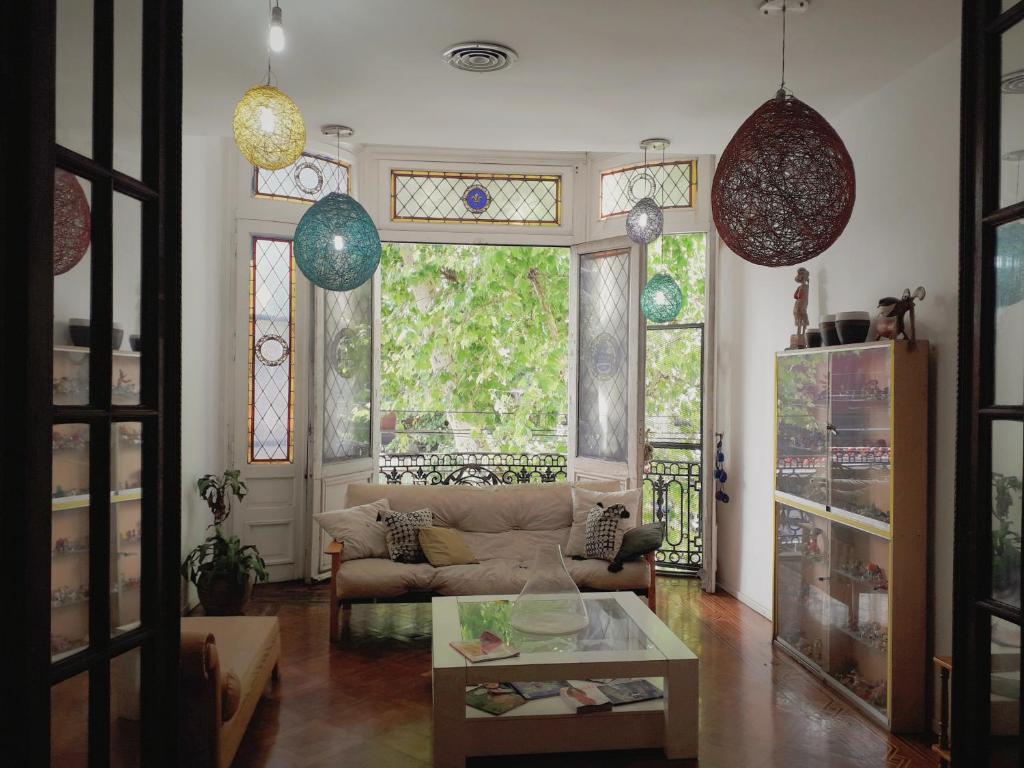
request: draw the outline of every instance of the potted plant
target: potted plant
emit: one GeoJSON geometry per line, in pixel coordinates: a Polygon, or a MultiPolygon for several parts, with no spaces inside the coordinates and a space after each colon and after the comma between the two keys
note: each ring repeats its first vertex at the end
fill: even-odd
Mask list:
{"type": "Polygon", "coordinates": [[[1020,594],[1021,533],[1012,530],[1013,524],[1011,512],[1014,505],[1014,495],[1020,496],[1022,489],[1022,483],[1020,478],[993,472],[993,513],[994,519],[992,533],[992,586],[994,596],[998,599],[1012,599],[1020,594]]]}
{"type": "Polygon", "coordinates": [[[265,562],[254,545],[243,546],[237,536],[224,536],[220,526],[230,514],[230,496],[242,501],[247,493],[246,483],[240,479],[240,470],[225,470],[222,476],[207,474],[197,480],[197,491],[208,505],[213,516],[213,533],[187,555],[181,567],[182,575],[196,585],[200,602],[208,615],[240,615],[251,594],[254,574],[257,581],[266,581],[268,577],[265,562]]]}

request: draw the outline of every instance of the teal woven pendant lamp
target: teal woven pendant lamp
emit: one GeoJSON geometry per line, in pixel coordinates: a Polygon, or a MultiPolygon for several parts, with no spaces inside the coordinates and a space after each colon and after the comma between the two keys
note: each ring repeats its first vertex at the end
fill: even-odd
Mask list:
{"type": "Polygon", "coordinates": [[[658,324],[671,322],[677,318],[685,305],[685,299],[679,286],[673,278],[666,274],[657,274],[650,278],[641,295],[641,308],[646,318],[650,321],[658,324]]]}
{"type": "MultiPolygon", "coordinates": [[[[347,291],[355,289],[371,278],[379,265],[381,254],[381,242],[377,228],[364,208],[352,197],[340,190],[330,193],[315,203],[301,218],[296,228],[294,238],[294,254],[299,269],[315,285],[330,291],[347,291]]],[[[334,132],[339,138],[339,153],[342,126],[324,126],[324,133],[334,132]]]]}

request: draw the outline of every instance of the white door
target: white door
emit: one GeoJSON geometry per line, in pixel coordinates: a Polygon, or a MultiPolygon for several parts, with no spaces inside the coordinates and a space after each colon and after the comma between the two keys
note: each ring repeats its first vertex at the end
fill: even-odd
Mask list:
{"type": "Polygon", "coordinates": [[[380,274],[379,268],[373,278],[350,292],[332,292],[315,289],[313,359],[314,372],[311,401],[309,472],[307,490],[310,499],[308,523],[309,578],[316,579],[329,575],[330,561],[322,552],[329,540],[312,518],[313,513],[343,508],[346,483],[372,481],[377,477],[380,442],[379,385],[380,336],[379,332],[380,274]]]}
{"type": "Polygon", "coordinates": [[[305,499],[303,476],[306,465],[306,440],[308,376],[309,308],[310,285],[300,273],[292,255],[293,225],[237,220],[237,277],[231,394],[233,425],[230,454],[232,466],[240,469],[250,491],[242,504],[233,504],[230,528],[246,544],[255,544],[266,561],[272,582],[302,578],[302,524],[305,499]]]}
{"type": "Polygon", "coordinates": [[[570,482],[593,480],[617,480],[623,488],[638,488],[642,484],[644,396],[643,380],[645,327],[640,318],[640,295],[645,282],[646,270],[643,250],[625,236],[574,246],[571,254],[570,309],[568,475],[570,482]]]}

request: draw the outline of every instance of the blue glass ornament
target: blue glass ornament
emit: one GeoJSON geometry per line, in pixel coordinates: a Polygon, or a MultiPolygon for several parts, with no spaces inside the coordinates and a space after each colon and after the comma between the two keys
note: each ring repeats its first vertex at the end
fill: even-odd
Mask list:
{"type": "Polygon", "coordinates": [[[295,230],[294,251],[296,262],[303,274],[315,285],[331,291],[347,291],[355,289],[372,277],[380,261],[381,243],[378,231],[365,209],[349,195],[337,191],[327,195],[312,206],[302,217],[295,230]]]}
{"type": "Polygon", "coordinates": [[[667,323],[676,319],[684,307],[685,302],[684,297],[679,286],[672,277],[666,274],[656,274],[649,280],[642,293],[641,300],[641,307],[646,318],[654,323],[667,323]]]}

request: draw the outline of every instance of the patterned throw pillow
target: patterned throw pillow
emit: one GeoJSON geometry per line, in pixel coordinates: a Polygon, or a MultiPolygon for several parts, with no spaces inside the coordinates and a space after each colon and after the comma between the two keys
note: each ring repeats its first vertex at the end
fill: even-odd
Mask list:
{"type": "Polygon", "coordinates": [[[614,504],[606,507],[600,501],[587,515],[585,526],[585,556],[589,559],[613,560],[621,545],[623,533],[619,530],[619,520],[630,516],[629,511],[622,504],[614,504]]]}
{"type": "Polygon", "coordinates": [[[408,563],[418,563],[425,562],[426,558],[419,542],[419,529],[433,526],[432,514],[429,508],[409,512],[385,511],[380,512],[380,520],[385,525],[387,546],[390,558],[395,562],[408,563]]]}

